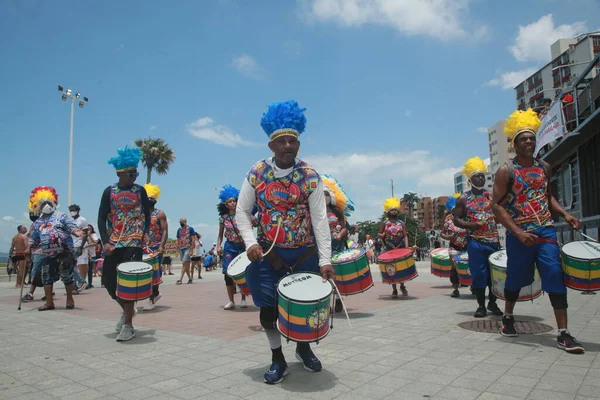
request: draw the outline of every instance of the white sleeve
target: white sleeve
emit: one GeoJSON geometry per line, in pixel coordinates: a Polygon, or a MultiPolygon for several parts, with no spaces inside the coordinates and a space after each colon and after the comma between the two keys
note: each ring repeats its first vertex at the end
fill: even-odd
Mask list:
{"type": "Polygon", "coordinates": [[[251,219],[253,210],[255,203],[255,191],[246,178],[244,179],[237,203],[236,210],[236,220],[238,228],[247,249],[251,246],[257,243],[253,230],[251,219]]]}
{"type": "Polygon", "coordinates": [[[318,249],[319,259],[319,266],[331,264],[331,235],[327,215],[327,211],[323,187],[321,180],[316,189],[311,194],[308,199],[312,225],[315,236],[318,249]]]}

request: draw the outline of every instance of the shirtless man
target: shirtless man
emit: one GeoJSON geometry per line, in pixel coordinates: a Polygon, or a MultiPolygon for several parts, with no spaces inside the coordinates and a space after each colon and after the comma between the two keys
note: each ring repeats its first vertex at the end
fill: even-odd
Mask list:
{"type": "Polygon", "coordinates": [[[16,288],[23,286],[25,277],[27,272],[26,269],[26,252],[28,245],[27,228],[23,225],[19,225],[17,228],[18,233],[12,238],[11,248],[9,253],[12,258],[14,264],[17,268],[17,275],[16,288]]]}

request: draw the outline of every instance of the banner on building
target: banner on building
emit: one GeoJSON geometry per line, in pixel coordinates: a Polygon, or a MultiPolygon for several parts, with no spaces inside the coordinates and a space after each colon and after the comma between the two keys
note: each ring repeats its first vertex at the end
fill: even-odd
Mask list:
{"type": "Polygon", "coordinates": [[[555,101],[542,119],[542,123],[538,131],[536,141],[536,148],[534,154],[536,157],[542,147],[563,136],[564,136],[564,124],[561,109],[561,101],[555,101]]]}

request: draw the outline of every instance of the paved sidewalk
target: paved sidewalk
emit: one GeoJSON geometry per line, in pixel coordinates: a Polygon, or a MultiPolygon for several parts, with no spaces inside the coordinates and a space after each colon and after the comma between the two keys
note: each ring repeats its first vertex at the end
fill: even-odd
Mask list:
{"type": "MultiPolygon", "coordinates": [[[[331,334],[313,348],[325,366],[321,373],[306,373],[293,356],[293,342],[283,347],[292,370],[282,385],[266,386],[261,379],[270,363],[268,345],[258,321],[258,309],[254,307],[232,311],[221,310],[227,300],[221,271],[203,273],[204,279],[189,285],[174,286],[175,276],[169,276],[161,289],[163,297],[154,311],[139,314],[134,320],[138,337],[128,343],[116,343],[114,326],[119,316],[119,309],[102,288],[91,289],[76,297],[76,310],[65,310],[62,284],[56,285],[56,311],[37,312],[40,301],[24,304],[22,311],[17,311],[18,290],[7,283],[0,283],[0,399],[259,399],[425,399],[600,399],[600,296],[586,296],[572,291],[569,298],[570,330],[588,350],[584,355],[570,355],[556,348],[555,331],[540,335],[524,335],[510,340],[497,334],[476,333],[462,329],[456,325],[472,319],[476,300],[464,289],[461,299],[451,299],[449,281],[430,276],[427,262],[419,263],[419,278],[408,283],[409,297],[391,300],[391,287],[378,283],[380,276],[374,265],[375,287],[362,294],[345,298],[351,316],[353,329],[337,314],[331,334]]],[[[517,318],[555,325],[547,295],[533,301],[516,305],[517,318]]]]}

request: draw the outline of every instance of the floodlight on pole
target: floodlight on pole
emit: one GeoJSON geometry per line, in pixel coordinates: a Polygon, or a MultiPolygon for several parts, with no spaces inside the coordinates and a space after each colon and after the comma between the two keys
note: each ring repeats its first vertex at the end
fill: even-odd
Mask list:
{"type": "Polygon", "coordinates": [[[71,205],[72,203],[72,183],[73,161],[73,154],[74,132],[74,111],[75,99],[79,100],[79,107],[83,108],[88,101],[88,97],[83,97],[83,100],[80,100],[82,94],[78,92],[74,95],[72,95],[72,90],[68,88],[65,91],[64,86],[58,85],[58,89],[61,94],[61,100],[66,101],[69,97],[71,100],[70,129],[69,156],[68,186],[68,204],[71,205]]]}

